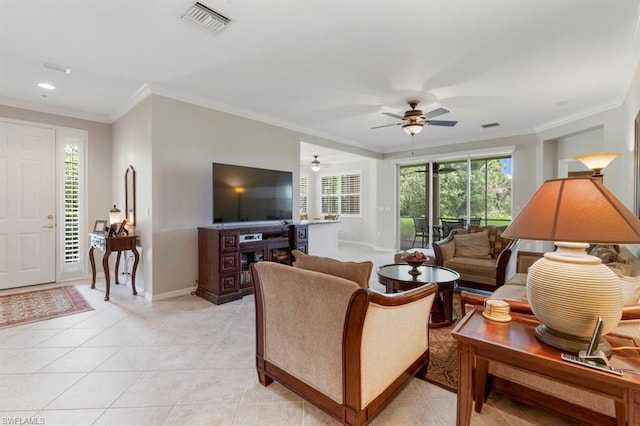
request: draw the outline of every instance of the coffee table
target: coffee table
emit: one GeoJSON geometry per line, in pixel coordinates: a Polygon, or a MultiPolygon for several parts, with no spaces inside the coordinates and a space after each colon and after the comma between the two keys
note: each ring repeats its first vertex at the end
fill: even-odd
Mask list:
{"type": "Polygon", "coordinates": [[[418,275],[409,274],[413,267],[407,264],[390,264],[381,266],[377,268],[378,281],[386,287],[386,293],[395,293],[410,290],[428,283],[438,283],[438,292],[431,312],[430,327],[437,328],[451,325],[456,318],[456,314],[453,308],[453,289],[460,276],[457,272],[451,269],[439,266],[427,265],[423,265],[416,268],[421,273],[418,275]]]}

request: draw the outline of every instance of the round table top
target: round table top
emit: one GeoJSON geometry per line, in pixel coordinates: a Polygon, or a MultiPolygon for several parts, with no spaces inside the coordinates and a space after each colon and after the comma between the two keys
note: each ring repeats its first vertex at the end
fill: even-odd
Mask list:
{"type": "Polygon", "coordinates": [[[413,275],[408,272],[413,268],[407,264],[390,264],[378,267],[377,274],[382,277],[393,280],[398,281],[429,283],[445,283],[457,281],[460,277],[458,273],[451,269],[439,266],[427,265],[423,265],[416,268],[422,273],[418,275],[413,275]]]}

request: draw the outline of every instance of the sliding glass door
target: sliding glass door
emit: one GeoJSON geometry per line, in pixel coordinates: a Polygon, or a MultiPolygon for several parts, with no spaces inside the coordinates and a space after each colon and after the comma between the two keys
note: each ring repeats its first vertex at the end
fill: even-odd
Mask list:
{"type": "Polygon", "coordinates": [[[415,218],[427,219],[429,229],[425,231],[431,235],[431,242],[427,239],[423,246],[429,247],[432,241],[446,237],[452,228],[474,225],[507,225],[511,219],[511,157],[471,158],[441,162],[433,162],[400,167],[400,232],[401,248],[406,248],[422,246],[422,238],[416,238],[415,218]]]}

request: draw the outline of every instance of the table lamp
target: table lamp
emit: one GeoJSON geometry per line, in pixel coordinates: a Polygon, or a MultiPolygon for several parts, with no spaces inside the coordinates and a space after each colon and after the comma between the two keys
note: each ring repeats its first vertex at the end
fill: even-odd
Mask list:
{"type": "MultiPolygon", "coordinates": [[[[590,243],[610,243],[633,244],[640,243],[640,220],[630,211],[597,179],[589,178],[557,179],[546,181],[538,190],[516,218],[502,234],[502,238],[516,238],[532,240],[555,241],[556,251],[547,253],[530,267],[527,278],[526,291],[528,302],[534,314],[542,324],[535,329],[536,338],[563,351],[575,353],[586,349],[599,316],[604,320],[602,335],[614,330],[621,318],[623,305],[622,290],[617,276],[597,257],[588,255],[586,251],[590,243]]],[[[602,338],[598,348],[609,355],[612,349],[602,338]]]]}
{"type": "Polygon", "coordinates": [[[109,210],[109,225],[111,226],[121,222],[121,211],[114,205],[112,206],[114,207],[109,210]]]}
{"type": "Polygon", "coordinates": [[[616,158],[622,154],[618,152],[600,152],[598,153],[594,153],[577,156],[574,157],[574,160],[580,161],[586,166],[593,171],[592,178],[597,178],[602,184],[603,178],[602,170],[612,161],[616,158]]]}

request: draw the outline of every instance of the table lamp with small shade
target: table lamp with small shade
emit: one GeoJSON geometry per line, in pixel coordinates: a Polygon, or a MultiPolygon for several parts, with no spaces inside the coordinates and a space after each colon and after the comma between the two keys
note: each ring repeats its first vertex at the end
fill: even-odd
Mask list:
{"type": "Polygon", "coordinates": [[[109,211],[109,225],[112,226],[121,222],[121,211],[117,208],[115,204],[114,204],[112,208],[109,211]]]}
{"type": "MultiPolygon", "coordinates": [[[[590,243],[617,244],[640,244],[640,220],[615,197],[598,179],[586,178],[547,180],[503,233],[501,237],[555,242],[558,250],[547,253],[529,268],[526,287],[527,300],[534,314],[542,324],[535,329],[536,338],[566,352],[576,353],[586,349],[599,316],[604,320],[602,335],[614,330],[622,317],[623,297],[621,285],[618,278],[598,257],[587,254],[590,243]]],[[[610,355],[612,347],[602,338],[597,348],[610,355]]]]}
{"type": "Polygon", "coordinates": [[[582,162],[586,166],[593,171],[592,178],[597,178],[602,184],[604,175],[602,174],[602,170],[612,161],[616,158],[622,154],[618,152],[599,152],[597,153],[593,153],[576,156],[573,159],[582,162]]]}

